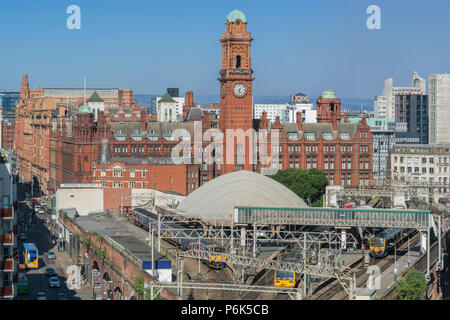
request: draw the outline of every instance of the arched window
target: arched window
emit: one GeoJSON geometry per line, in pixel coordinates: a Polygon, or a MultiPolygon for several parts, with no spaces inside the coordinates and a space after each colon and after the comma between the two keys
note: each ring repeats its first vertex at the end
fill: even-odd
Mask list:
{"type": "Polygon", "coordinates": [[[236,68],[240,68],[241,66],[241,57],[242,56],[238,55],[236,57],[236,68]]]}

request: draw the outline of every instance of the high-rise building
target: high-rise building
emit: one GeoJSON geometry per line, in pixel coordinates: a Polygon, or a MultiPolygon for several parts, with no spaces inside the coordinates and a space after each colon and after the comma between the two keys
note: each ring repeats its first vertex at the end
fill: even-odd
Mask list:
{"type": "Polygon", "coordinates": [[[413,72],[413,73],[411,76],[411,82],[410,86],[416,88],[420,88],[422,92],[426,93],[426,81],[425,79],[420,77],[418,73],[419,72],[413,72]]]}
{"type": "Polygon", "coordinates": [[[417,72],[414,72],[411,77],[411,83],[414,83],[414,86],[406,87],[393,87],[393,78],[384,78],[384,84],[383,91],[381,96],[376,96],[374,102],[375,117],[380,117],[395,118],[395,95],[402,94],[417,94],[426,95],[426,87],[425,80],[419,76],[417,72]]]}
{"type": "Polygon", "coordinates": [[[179,97],[179,88],[167,88],[167,91],[168,93],[172,98],[179,97]]]}
{"type": "Polygon", "coordinates": [[[450,127],[449,123],[450,115],[450,74],[433,74],[429,76],[429,115],[430,119],[429,128],[429,142],[435,144],[450,144],[450,127]]]}
{"type": "Polygon", "coordinates": [[[407,123],[407,132],[414,136],[419,135],[419,144],[428,144],[428,96],[424,95],[395,95],[395,119],[396,123],[407,123]]]}
{"type": "Polygon", "coordinates": [[[20,93],[18,92],[1,92],[0,90],[0,112],[2,115],[2,120],[12,124],[16,123],[15,122],[16,105],[18,104],[20,97],[20,93]]]}

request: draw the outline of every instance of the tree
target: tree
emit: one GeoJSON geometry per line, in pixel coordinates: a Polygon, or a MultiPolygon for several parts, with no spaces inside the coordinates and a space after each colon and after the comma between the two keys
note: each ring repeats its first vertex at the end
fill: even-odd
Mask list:
{"type": "Polygon", "coordinates": [[[423,296],[427,288],[427,284],[424,273],[413,268],[407,272],[406,277],[401,279],[397,284],[396,289],[396,298],[400,300],[420,300],[423,296]]]}
{"type": "Polygon", "coordinates": [[[291,168],[284,170],[280,170],[274,175],[268,176],[270,177],[286,186],[301,198],[308,204],[315,207],[319,207],[323,206],[323,196],[325,192],[325,189],[328,184],[328,180],[324,172],[314,168],[306,170],[291,168]]]}

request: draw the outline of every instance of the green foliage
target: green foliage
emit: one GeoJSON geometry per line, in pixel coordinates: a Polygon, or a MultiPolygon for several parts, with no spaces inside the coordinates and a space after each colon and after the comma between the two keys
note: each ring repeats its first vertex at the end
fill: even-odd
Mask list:
{"type": "Polygon", "coordinates": [[[138,295],[140,299],[144,294],[145,293],[144,280],[142,275],[138,274],[136,277],[134,285],[134,286],[135,291],[138,295]]]}
{"type": "Polygon", "coordinates": [[[397,284],[396,289],[396,298],[400,300],[420,300],[423,296],[426,290],[427,285],[424,273],[413,268],[407,272],[406,277],[401,279],[397,284]]]}
{"type": "Polygon", "coordinates": [[[83,248],[87,251],[89,251],[89,250],[91,246],[91,239],[88,237],[87,237],[83,240],[82,244],[83,248]]]}
{"type": "MultiPolygon", "coordinates": [[[[143,296],[144,300],[151,300],[151,292],[152,288],[150,287],[146,287],[148,288],[144,288],[144,294],[143,296]]],[[[153,293],[154,295],[153,300],[159,300],[161,299],[159,294],[155,296],[156,290],[156,288],[153,288],[153,293]]]]}
{"type": "Polygon", "coordinates": [[[100,250],[99,254],[102,259],[105,260],[107,256],[106,250],[105,248],[101,250],[100,250]]]}
{"type": "Polygon", "coordinates": [[[315,206],[323,206],[323,194],[325,193],[325,189],[328,184],[328,180],[324,172],[314,168],[306,170],[291,168],[284,170],[280,170],[274,175],[270,176],[270,177],[286,186],[304,200],[308,205],[315,206]]]}

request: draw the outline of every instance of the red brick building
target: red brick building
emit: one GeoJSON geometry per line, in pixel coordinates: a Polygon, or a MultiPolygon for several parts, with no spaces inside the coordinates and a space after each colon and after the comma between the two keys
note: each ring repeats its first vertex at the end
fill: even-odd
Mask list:
{"type": "Polygon", "coordinates": [[[3,121],[1,128],[2,132],[1,133],[2,144],[1,147],[10,151],[14,150],[14,139],[15,125],[10,123],[4,122],[3,121]]]}
{"type": "MultiPolygon", "coordinates": [[[[252,39],[247,29],[247,19],[242,12],[235,10],[226,18],[226,32],[222,34],[222,67],[220,73],[220,117],[217,127],[223,132],[228,129],[245,131],[269,129],[268,157],[277,146],[270,144],[270,130],[279,130],[278,164],[262,164],[260,159],[253,165],[247,151],[243,165],[236,165],[236,149],[249,150],[249,136],[244,143],[232,138],[234,163],[215,163],[181,164],[169,163],[175,147],[182,141],[185,145],[187,159],[202,153],[211,142],[201,139],[206,130],[217,126],[208,113],[195,115],[202,121],[178,123],[157,122],[137,104],[130,103],[133,94],[123,92],[113,99],[116,106],[110,105],[95,115],[89,106],[74,107],[55,98],[56,93],[30,91],[26,74],[22,82],[20,107],[17,119],[15,148],[19,158],[20,173],[29,181],[34,175],[48,191],[57,189],[60,183],[74,183],[102,182],[107,189],[140,188],[154,188],[158,190],[188,194],[203,184],[224,173],[243,169],[258,172],[272,167],[309,169],[316,168],[325,171],[331,185],[343,184],[352,187],[368,183],[372,178],[372,136],[364,118],[361,124],[339,123],[343,116],[340,100],[332,90],[325,90],[317,101],[317,124],[301,123],[301,115],[297,123],[280,124],[279,119],[270,124],[264,112],[261,119],[252,119],[252,73],[250,49],[252,39]],[[194,130],[201,122],[201,131],[194,130]],[[173,133],[178,133],[180,138],[175,138],[173,133]],[[114,176],[115,169],[121,174],[114,176]]],[[[187,92],[183,114],[190,119],[195,106],[192,92],[187,92]]],[[[224,149],[223,160],[228,156],[224,149]]],[[[106,103],[109,97],[101,97],[106,103]]]]}

